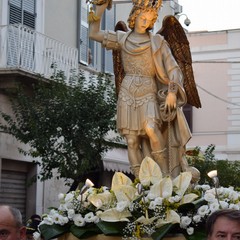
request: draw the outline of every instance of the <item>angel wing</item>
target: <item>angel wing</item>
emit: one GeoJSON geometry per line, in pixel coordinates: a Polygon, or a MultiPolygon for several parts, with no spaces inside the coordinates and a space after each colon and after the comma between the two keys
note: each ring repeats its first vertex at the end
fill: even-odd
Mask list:
{"type": "MultiPolygon", "coordinates": [[[[114,50],[112,51],[113,57],[113,67],[115,78],[116,94],[118,97],[119,90],[123,79],[125,75],[121,58],[121,51],[119,50],[114,50]]],[[[116,24],[115,29],[115,31],[119,30],[127,32],[128,30],[127,26],[124,21],[120,21],[116,24]]]]}
{"type": "Polygon", "coordinates": [[[173,16],[166,16],[163,21],[162,28],[156,33],[163,36],[168,43],[175,59],[179,66],[182,71],[184,77],[184,81],[183,86],[185,90],[187,98],[187,103],[197,108],[201,108],[201,103],[196,86],[192,66],[192,61],[189,43],[184,30],[178,20],[173,16]]]}

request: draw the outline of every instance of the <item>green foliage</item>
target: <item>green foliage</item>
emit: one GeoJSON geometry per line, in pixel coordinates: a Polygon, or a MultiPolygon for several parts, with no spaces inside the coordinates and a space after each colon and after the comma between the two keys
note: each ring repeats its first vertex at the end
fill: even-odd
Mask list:
{"type": "Polygon", "coordinates": [[[199,183],[202,184],[209,183],[207,184],[213,185],[213,183],[211,179],[206,174],[212,170],[216,170],[218,171],[218,175],[219,181],[221,186],[226,187],[232,186],[236,188],[240,188],[240,174],[239,176],[240,168],[240,161],[218,160],[216,159],[214,153],[215,147],[216,146],[212,144],[208,146],[203,155],[200,154],[200,149],[201,148],[197,147],[192,151],[192,155],[187,157],[190,164],[195,167],[200,171],[201,175],[201,179],[199,183]]]}
{"type": "Polygon", "coordinates": [[[22,153],[40,159],[37,163],[41,165],[40,180],[50,179],[53,175],[53,170],[57,169],[59,177],[68,178],[79,180],[79,176],[84,175],[93,171],[102,169],[102,155],[109,147],[105,139],[106,135],[111,129],[115,130],[115,120],[116,106],[115,91],[111,81],[111,76],[107,74],[100,74],[97,76],[90,76],[90,80],[86,79],[82,72],[77,76],[73,75],[67,84],[65,78],[62,72],[56,72],[51,81],[47,83],[41,79],[35,84],[28,95],[21,84],[16,94],[12,98],[12,107],[14,116],[0,111],[0,116],[5,120],[5,124],[0,124],[0,130],[8,133],[12,135],[21,142],[30,145],[30,150],[19,149],[22,153]]]}

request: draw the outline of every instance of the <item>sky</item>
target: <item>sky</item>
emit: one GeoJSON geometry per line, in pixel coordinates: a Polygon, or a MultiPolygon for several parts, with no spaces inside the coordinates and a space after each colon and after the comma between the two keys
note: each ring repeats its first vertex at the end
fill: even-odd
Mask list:
{"type": "MultiPolygon", "coordinates": [[[[189,32],[194,31],[214,31],[240,28],[240,0],[178,0],[179,4],[183,6],[182,13],[187,15],[191,22],[191,23],[188,27],[184,26],[189,32]]],[[[182,24],[186,18],[183,14],[179,19],[182,24]]]]}

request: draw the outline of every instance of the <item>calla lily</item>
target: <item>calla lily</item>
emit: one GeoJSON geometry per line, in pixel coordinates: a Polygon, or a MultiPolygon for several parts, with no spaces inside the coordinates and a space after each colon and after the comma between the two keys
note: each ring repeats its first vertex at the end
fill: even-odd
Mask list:
{"type": "Polygon", "coordinates": [[[156,227],[159,228],[169,223],[180,223],[180,217],[177,213],[176,211],[172,210],[168,210],[166,213],[166,219],[159,218],[156,223],[156,227]]]}
{"type": "Polygon", "coordinates": [[[96,207],[97,207],[97,209],[103,208],[104,210],[108,205],[109,207],[109,203],[113,202],[113,196],[109,191],[108,193],[107,191],[102,193],[96,194],[90,194],[92,195],[88,196],[88,200],[96,207]]]}
{"type": "Polygon", "coordinates": [[[167,222],[170,222],[174,224],[175,223],[180,223],[180,217],[178,213],[176,211],[172,210],[168,210],[167,212],[167,216],[166,218],[167,222]]]}
{"type": "Polygon", "coordinates": [[[166,177],[161,180],[161,181],[156,183],[150,187],[150,190],[148,194],[149,198],[153,199],[154,198],[158,197],[167,198],[171,196],[172,196],[172,194],[173,186],[172,181],[170,177],[166,177]]]}
{"type": "Polygon", "coordinates": [[[124,185],[125,187],[126,185],[131,186],[133,184],[130,178],[128,177],[124,174],[120,172],[115,172],[115,174],[113,176],[112,180],[112,184],[111,188],[113,191],[120,186],[124,185]]]}
{"type": "Polygon", "coordinates": [[[144,216],[142,216],[135,221],[141,223],[142,223],[147,225],[150,224],[157,219],[157,217],[147,218],[144,216]]]}
{"type": "Polygon", "coordinates": [[[128,211],[127,210],[119,212],[120,211],[118,211],[114,208],[110,209],[109,209],[103,212],[99,212],[98,214],[98,217],[102,220],[108,222],[112,222],[127,221],[127,222],[129,221],[128,217],[131,217],[131,213],[128,211]]]}
{"type": "Polygon", "coordinates": [[[162,179],[162,173],[160,168],[156,162],[152,159],[149,157],[145,157],[142,162],[140,167],[139,176],[140,182],[145,186],[149,186],[151,182],[153,184],[154,184],[158,182],[162,179]]]}
{"type": "Polygon", "coordinates": [[[189,186],[192,178],[192,176],[191,172],[183,172],[178,175],[180,176],[178,176],[173,180],[174,192],[180,196],[183,196],[185,192],[189,186]]]}
{"type": "Polygon", "coordinates": [[[127,201],[129,202],[135,199],[136,197],[137,189],[131,186],[120,186],[117,188],[115,188],[114,193],[116,197],[118,202],[123,201],[127,201]]]}
{"type": "Polygon", "coordinates": [[[191,193],[189,194],[187,194],[182,197],[180,204],[191,203],[192,202],[199,197],[197,194],[191,193]]]}

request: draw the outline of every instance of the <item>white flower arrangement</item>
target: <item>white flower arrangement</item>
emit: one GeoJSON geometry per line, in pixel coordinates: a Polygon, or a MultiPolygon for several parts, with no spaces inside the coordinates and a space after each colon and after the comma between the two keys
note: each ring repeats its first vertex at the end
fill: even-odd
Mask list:
{"type": "Polygon", "coordinates": [[[103,187],[99,189],[95,188],[87,181],[83,190],[78,190],[65,194],[59,194],[59,198],[60,204],[58,209],[51,209],[49,213],[45,215],[39,227],[45,240],[57,237],[65,233],[70,232],[78,238],[84,238],[101,233],[108,235],[118,235],[124,238],[139,239],[143,236],[151,236],[154,240],[162,239],[167,233],[176,232],[184,233],[186,237],[200,234],[204,236],[205,221],[210,214],[218,209],[225,208],[240,209],[240,193],[236,191],[231,187],[227,188],[220,187],[216,189],[212,188],[208,185],[199,185],[193,186],[191,183],[192,176],[190,172],[183,172],[178,177],[172,180],[169,176],[162,178],[162,174],[160,169],[156,163],[150,158],[146,156],[141,165],[139,177],[134,183],[124,174],[120,172],[116,172],[113,177],[111,188],[103,187]]]}

